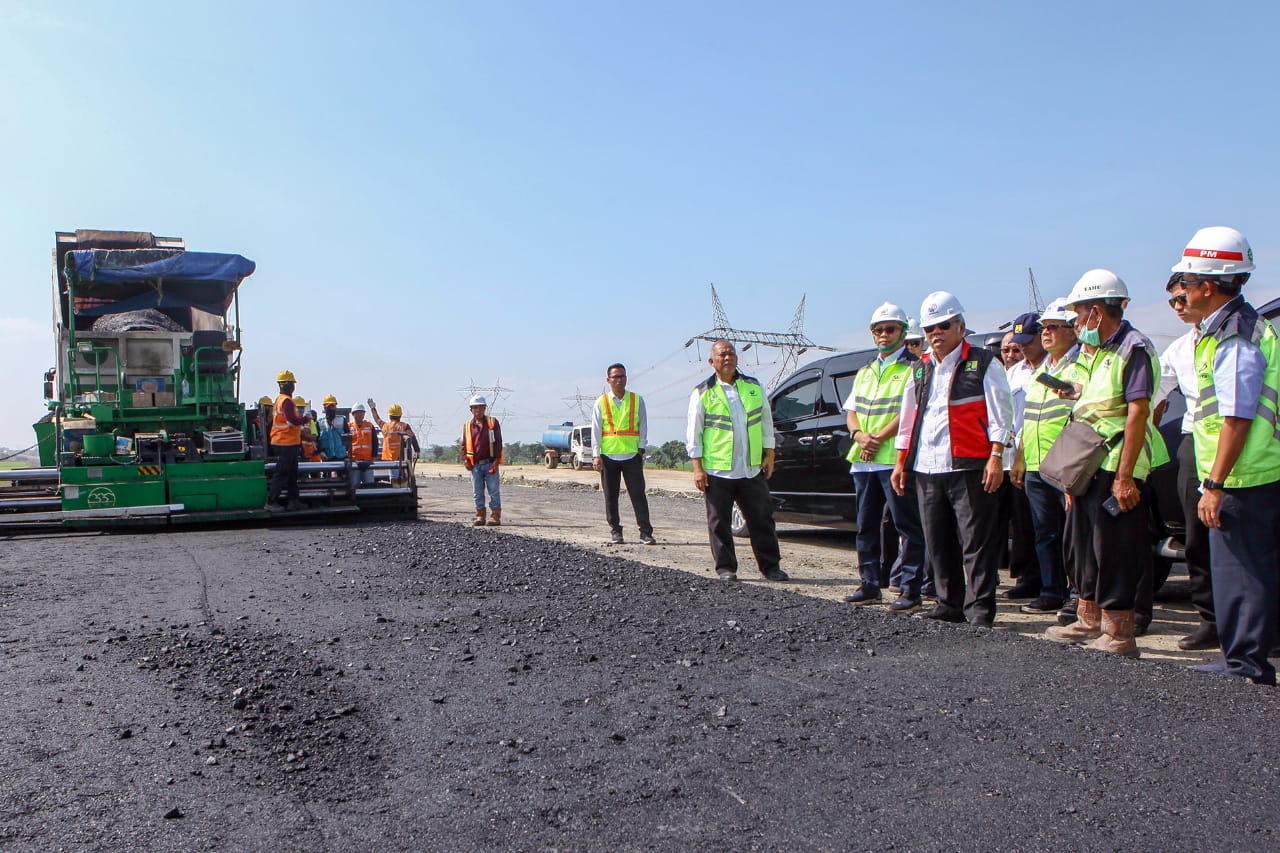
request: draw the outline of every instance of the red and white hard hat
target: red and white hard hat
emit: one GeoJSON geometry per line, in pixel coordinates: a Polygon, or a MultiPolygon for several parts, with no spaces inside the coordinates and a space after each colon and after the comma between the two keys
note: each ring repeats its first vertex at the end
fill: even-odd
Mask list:
{"type": "Polygon", "coordinates": [[[1107,269],[1097,268],[1088,271],[1076,282],[1067,298],[1064,307],[1068,310],[1074,310],[1076,304],[1090,301],[1108,299],[1120,299],[1127,302],[1129,295],[1125,282],[1115,273],[1107,269]]]}
{"type": "Polygon", "coordinates": [[[1251,272],[1255,269],[1252,250],[1245,236],[1235,228],[1224,226],[1210,226],[1197,231],[1185,248],[1180,261],[1171,268],[1171,272],[1207,275],[1231,275],[1251,272]]]}
{"type": "Polygon", "coordinates": [[[909,325],[908,317],[903,309],[897,305],[889,302],[885,302],[874,311],[871,317],[868,328],[874,328],[877,324],[887,321],[899,323],[905,328],[909,325]]]}
{"type": "Polygon", "coordinates": [[[921,327],[931,326],[964,314],[964,308],[954,295],[945,291],[938,291],[929,294],[924,300],[921,307],[921,315],[919,320],[921,327]]]}

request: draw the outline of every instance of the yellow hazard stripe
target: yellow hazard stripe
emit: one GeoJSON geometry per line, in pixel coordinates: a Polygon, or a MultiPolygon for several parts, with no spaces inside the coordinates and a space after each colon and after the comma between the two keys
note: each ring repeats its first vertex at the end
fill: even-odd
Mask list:
{"type": "Polygon", "coordinates": [[[156,465],[144,465],[142,466],[138,466],[138,473],[141,475],[159,475],[161,470],[160,466],[156,465]]]}

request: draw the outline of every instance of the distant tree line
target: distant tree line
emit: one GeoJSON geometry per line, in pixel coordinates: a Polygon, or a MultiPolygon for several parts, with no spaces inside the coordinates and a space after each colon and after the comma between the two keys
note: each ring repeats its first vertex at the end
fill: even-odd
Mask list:
{"type": "MultiPolygon", "coordinates": [[[[646,448],[646,458],[654,467],[667,468],[677,468],[687,465],[689,461],[684,442],[677,440],[671,440],[659,446],[650,446],[646,448]]],[[[543,464],[546,447],[540,442],[505,442],[503,453],[506,464],[543,464]]],[[[438,463],[462,462],[462,452],[460,437],[451,445],[432,444],[425,450],[424,457],[438,463]]]]}

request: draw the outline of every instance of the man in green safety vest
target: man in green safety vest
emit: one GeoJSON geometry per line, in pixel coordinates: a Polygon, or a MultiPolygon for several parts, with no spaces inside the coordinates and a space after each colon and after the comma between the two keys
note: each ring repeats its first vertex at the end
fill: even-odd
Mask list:
{"type": "Polygon", "coordinates": [[[1107,455],[1084,495],[1073,499],[1067,519],[1079,601],[1076,620],[1066,626],[1052,626],[1045,632],[1048,638],[1061,643],[1088,643],[1088,649],[1137,658],[1135,611],[1139,583],[1152,566],[1147,513],[1139,508],[1149,470],[1169,460],[1163,440],[1150,423],[1150,404],[1159,376],[1158,354],[1152,342],[1123,318],[1130,297],[1123,279],[1108,269],[1092,269],[1074,284],[1065,308],[1074,312],[1080,342],[1097,349],[1077,361],[1088,376],[1077,391],[1063,393],[1076,398],[1071,417],[1088,425],[1106,441],[1107,455]]]}
{"type": "Polygon", "coordinates": [[[1066,518],[1064,494],[1039,476],[1040,464],[1069,420],[1072,409],[1071,401],[1063,399],[1038,378],[1043,376],[1066,382],[1082,384],[1086,375],[1080,372],[1077,360],[1080,351],[1074,327],[1075,315],[1065,309],[1066,298],[1059,298],[1051,302],[1039,319],[1039,336],[1046,354],[1025,384],[1025,398],[1021,428],[1017,433],[1015,457],[1010,475],[1015,485],[1023,490],[1030,505],[1036,557],[1039,568],[1039,598],[1021,608],[1022,612],[1035,614],[1052,613],[1065,605],[1068,588],[1063,549],[1066,518]]]}
{"type": "Polygon", "coordinates": [[[692,390],[689,400],[686,441],[688,454],[693,464],[695,486],[704,494],[711,547],[718,577],[725,581],[737,580],[738,563],[732,538],[731,511],[736,502],[747,525],[751,545],[761,574],[770,581],[787,581],[789,576],[780,568],[780,552],[767,479],[772,476],[774,464],[774,435],[770,404],[759,381],[737,371],[737,354],[732,342],[721,340],[714,342],[709,361],[715,372],[692,390]]]}
{"type": "Polygon", "coordinates": [[[644,474],[644,450],[647,438],[647,418],[643,397],[626,390],[627,374],[624,364],[616,363],[607,367],[606,380],[610,390],[598,398],[592,412],[592,435],[596,437],[597,445],[593,466],[601,475],[602,490],[605,497],[606,520],[610,528],[612,544],[622,544],[624,540],[619,511],[620,484],[624,481],[631,501],[640,534],[640,543],[647,545],[656,545],[649,514],[644,474]]]}
{"type": "Polygon", "coordinates": [[[856,373],[852,390],[844,404],[851,440],[848,456],[857,500],[857,534],[856,541],[860,586],[843,600],[860,605],[881,600],[881,582],[888,569],[881,564],[881,520],[886,504],[898,534],[904,539],[899,567],[900,577],[888,579],[901,590],[889,610],[908,613],[920,608],[925,558],[925,545],[913,475],[904,496],[897,495],[890,482],[896,456],[893,444],[899,428],[903,392],[919,360],[904,344],[910,321],[902,308],[888,301],[874,311],[868,324],[877,350],[877,357],[856,373]]]}
{"type": "Polygon", "coordinates": [[[1277,412],[1280,395],[1280,345],[1275,328],[1246,301],[1240,292],[1254,268],[1252,251],[1243,234],[1233,228],[1218,226],[1198,230],[1171,271],[1179,273],[1188,307],[1203,314],[1194,362],[1199,388],[1193,419],[1196,465],[1202,492],[1198,507],[1199,518],[1209,529],[1214,608],[1223,659],[1196,668],[1275,686],[1275,668],[1267,659],[1276,637],[1280,550],[1280,436],[1277,412]]]}

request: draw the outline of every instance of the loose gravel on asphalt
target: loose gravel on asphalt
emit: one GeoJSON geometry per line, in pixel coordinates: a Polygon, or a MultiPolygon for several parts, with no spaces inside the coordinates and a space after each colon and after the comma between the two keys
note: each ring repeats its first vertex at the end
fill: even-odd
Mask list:
{"type": "Polygon", "coordinates": [[[1276,692],[1159,663],[1115,659],[1001,632],[932,623],[795,595],[783,585],[727,583],[514,533],[427,520],[353,526],[18,538],[0,544],[0,667],[6,736],[0,744],[0,846],[15,848],[581,850],[1106,849],[1275,848],[1280,801],[1276,692]]]}

